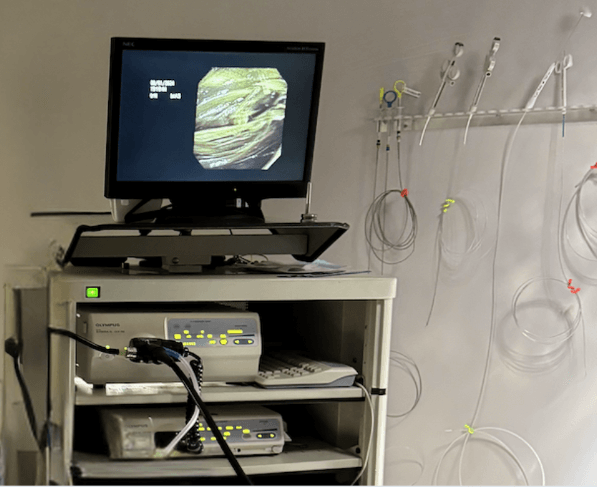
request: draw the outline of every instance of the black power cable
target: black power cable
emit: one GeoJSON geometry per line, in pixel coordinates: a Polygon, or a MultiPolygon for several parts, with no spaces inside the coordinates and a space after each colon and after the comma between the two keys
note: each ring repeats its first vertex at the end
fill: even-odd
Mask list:
{"type": "Polygon", "coordinates": [[[75,340],[97,351],[109,354],[117,355],[121,352],[117,349],[108,348],[97,344],[87,339],[72,332],[67,330],[48,327],[48,332],[56,334],[65,336],[75,340]]]}
{"type": "Polygon", "coordinates": [[[30,217],[40,217],[63,216],[79,216],[86,215],[84,216],[96,215],[100,216],[107,215],[111,215],[111,212],[82,211],[78,212],[79,211],[49,211],[47,212],[34,212],[30,213],[30,217]]]}
{"type": "Polygon", "coordinates": [[[5,352],[13,358],[14,370],[22,393],[28,420],[33,437],[40,451],[43,450],[43,441],[39,437],[37,431],[37,423],[32,401],[21,371],[20,362],[20,346],[14,338],[10,338],[5,341],[5,352]]]}

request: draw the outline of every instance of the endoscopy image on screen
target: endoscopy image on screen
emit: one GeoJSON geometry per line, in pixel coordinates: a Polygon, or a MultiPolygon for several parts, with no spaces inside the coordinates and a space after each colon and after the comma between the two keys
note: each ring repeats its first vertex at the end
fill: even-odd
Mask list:
{"type": "Polygon", "coordinates": [[[119,79],[115,86],[113,115],[117,116],[118,140],[111,145],[117,152],[116,180],[122,182],[261,182],[303,181],[310,144],[310,117],[316,68],[316,57],[313,53],[210,52],[150,50],[125,50],[122,54],[119,79]]]}
{"type": "Polygon", "coordinates": [[[202,167],[209,170],[254,169],[268,170],[281,156],[287,95],[287,84],[276,68],[213,67],[200,81],[197,86],[196,109],[193,154],[202,167]]]}

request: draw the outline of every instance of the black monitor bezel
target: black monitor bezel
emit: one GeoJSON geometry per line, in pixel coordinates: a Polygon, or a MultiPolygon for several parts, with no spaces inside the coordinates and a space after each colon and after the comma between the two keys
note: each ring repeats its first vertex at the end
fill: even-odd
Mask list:
{"type": "Polygon", "coordinates": [[[250,41],[141,38],[116,37],[111,39],[110,71],[106,150],[105,197],[120,199],[193,198],[200,194],[204,201],[214,198],[223,199],[241,198],[247,201],[259,202],[264,199],[273,198],[305,198],[311,177],[317,118],[321,86],[324,51],[325,45],[321,42],[250,41]],[[128,49],[143,50],[156,50],[230,52],[314,52],[316,56],[313,91],[311,103],[303,181],[238,182],[158,182],[136,181],[116,181],[116,171],[118,162],[119,110],[123,52],[128,49]]]}

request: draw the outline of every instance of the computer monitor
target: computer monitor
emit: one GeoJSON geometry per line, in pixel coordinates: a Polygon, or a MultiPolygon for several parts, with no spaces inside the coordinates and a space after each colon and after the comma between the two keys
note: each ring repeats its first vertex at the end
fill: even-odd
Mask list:
{"type": "Polygon", "coordinates": [[[324,50],[324,43],[130,38],[113,38],[111,44],[105,197],[116,199],[169,199],[177,211],[188,216],[224,216],[245,212],[261,216],[260,206],[263,199],[305,197],[311,173],[324,50]]]}

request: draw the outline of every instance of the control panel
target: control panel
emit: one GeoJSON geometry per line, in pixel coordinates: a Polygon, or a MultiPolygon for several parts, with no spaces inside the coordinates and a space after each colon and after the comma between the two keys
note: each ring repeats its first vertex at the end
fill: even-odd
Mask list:
{"type": "MultiPolygon", "coordinates": [[[[196,311],[189,310],[179,311],[172,309],[142,309],[105,306],[80,307],[77,316],[77,333],[82,336],[100,345],[125,350],[132,338],[151,337],[180,341],[189,349],[201,357],[203,364],[203,381],[239,382],[254,380],[257,375],[262,348],[259,316],[255,313],[222,306],[202,307],[196,311]]],[[[123,357],[96,351],[77,343],[77,375],[87,382],[92,384],[162,382],[180,382],[173,371],[164,364],[152,364],[134,363],[123,357]]]]}

